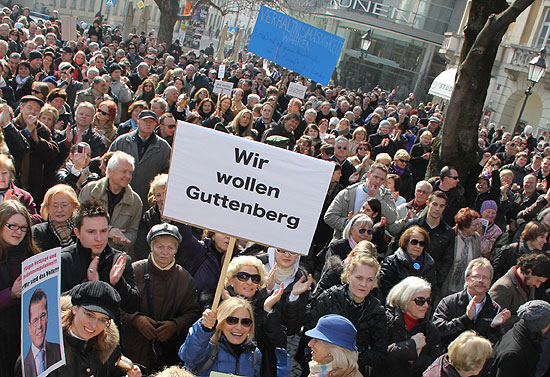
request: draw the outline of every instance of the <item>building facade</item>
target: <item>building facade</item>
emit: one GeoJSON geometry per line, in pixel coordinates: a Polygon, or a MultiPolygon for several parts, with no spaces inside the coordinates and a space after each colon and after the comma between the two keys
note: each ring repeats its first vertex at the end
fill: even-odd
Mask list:
{"type": "MultiPolygon", "coordinates": [[[[537,0],[525,10],[509,28],[502,41],[493,67],[491,79],[485,103],[485,115],[489,117],[489,121],[505,127],[508,131],[512,132],[519,116],[521,107],[525,98],[525,92],[529,85],[527,78],[528,64],[550,40],[550,0],[537,0]]],[[[534,127],[534,135],[550,134],[550,76],[547,72],[533,88],[521,117],[520,125],[529,124],[534,127]]],[[[466,22],[469,9],[468,2],[463,20],[457,31],[446,33],[443,46],[439,52],[446,59],[448,68],[457,68],[459,56],[463,41],[463,35],[460,31],[466,22]]]]}
{"type": "Polygon", "coordinates": [[[304,10],[292,15],[322,29],[342,37],[346,40],[333,77],[333,82],[349,88],[362,88],[367,91],[379,84],[384,89],[396,89],[398,97],[405,97],[412,91],[419,98],[426,98],[429,85],[437,75],[445,69],[445,61],[438,53],[444,41],[446,32],[458,30],[467,0],[318,0],[309,2],[309,7],[303,2],[304,10]],[[361,37],[371,29],[372,42],[367,52],[361,50],[361,37]]]}

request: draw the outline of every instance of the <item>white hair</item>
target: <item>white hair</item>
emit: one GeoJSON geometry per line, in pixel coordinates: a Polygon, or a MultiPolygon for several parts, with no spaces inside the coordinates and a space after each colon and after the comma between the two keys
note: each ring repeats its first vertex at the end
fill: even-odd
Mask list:
{"type": "Polygon", "coordinates": [[[109,160],[107,164],[107,169],[106,174],[108,178],[109,176],[109,172],[113,170],[122,162],[126,162],[132,165],[132,169],[133,168],[135,167],[135,158],[132,156],[124,152],[120,151],[115,151],[109,160]]]}

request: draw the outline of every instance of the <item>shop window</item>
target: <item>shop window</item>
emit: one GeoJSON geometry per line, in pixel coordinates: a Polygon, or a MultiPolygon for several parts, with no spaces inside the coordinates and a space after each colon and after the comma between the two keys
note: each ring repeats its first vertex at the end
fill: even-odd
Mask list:
{"type": "Polygon", "coordinates": [[[550,36],[550,8],[546,8],[545,10],[545,14],[540,28],[539,35],[536,42],[536,46],[537,48],[541,48],[547,44],[549,36],[550,36]]]}

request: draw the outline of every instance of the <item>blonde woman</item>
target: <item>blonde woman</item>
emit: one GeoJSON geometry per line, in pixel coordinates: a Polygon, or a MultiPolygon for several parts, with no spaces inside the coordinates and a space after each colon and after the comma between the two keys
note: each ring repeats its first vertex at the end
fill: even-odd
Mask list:
{"type": "Polygon", "coordinates": [[[255,329],[254,313],[250,304],[247,300],[241,297],[233,297],[223,301],[216,312],[206,308],[199,320],[192,326],[186,339],[179,351],[179,356],[187,368],[191,369],[196,376],[209,376],[211,372],[234,374],[242,376],[260,376],[260,368],[263,356],[253,342],[255,329]],[[241,352],[237,358],[234,351],[236,347],[240,348],[241,352]]]}
{"type": "Polygon", "coordinates": [[[54,134],[54,127],[56,124],[58,120],[59,116],[59,111],[54,107],[48,104],[45,104],[41,109],[39,115],[39,121],[40,121],[50,129],[54,134]]]}
{"type": "MultiPolygon", "coordinates": [[[[342,285],[335,285],[325,290],[315,299],[310,301],[311,305],[305,317],[304,330],[312,329],[320,318],[328,314],[338,314],[348,319],[358,330],[360,335],[357,340],[357,346],[360,352],[359,365],[362,371],[369,367],[384,366],[387,345],[386,336],[386,318],[383,306],[371,291],[375,288],[380,268],[378,261],[372,256],[365,252],[358,252],[348,261],[341,276],[342,285]]],[[[307,370],[309,361],[306,356],[301,360],[302,370],[307,370]]],[[[367,244],[361,244],[360,249],[372,251],[372,247],[367,244]]],[[[303,338],[301,344],[305,347],[307,339],[303,338]]]]}
{"type": "Polygon", "coordinates": [[[452,377],[454,376],[467,377],[477,376],[482,370],[486,362],[492,354],[492,346],[490,341],[478,335],[473,331],[465,331],[452,342],[450,343],[448,353],[441,356],[423,373],[423,377],[452,377]]]}
{"type": "Polygon", "coordinates": [[[235,117],[227,127],[229,132],[237,136],[244,137],[253,137],[255,141],[257,137],[257,131],[253,127],[254,121],[252,112],[246,108],[244,108],[240,111],[239,111],[235,117]]]}
{"type": "Polygon", "coordinates": [[[340,315],[334,314],[329,314],[320,318],[316,327],[306,332],[305,335],[312,338],[307,345],[311,348],[312,359],[309,363],[310,372],[309,377],[319,377],[323,376],[332,377],[362,377],[363,375],[359,372],[358,359],[358,352],[356,344],[356,337],[357,331],[354,325],[346,318],[340,315]]]}

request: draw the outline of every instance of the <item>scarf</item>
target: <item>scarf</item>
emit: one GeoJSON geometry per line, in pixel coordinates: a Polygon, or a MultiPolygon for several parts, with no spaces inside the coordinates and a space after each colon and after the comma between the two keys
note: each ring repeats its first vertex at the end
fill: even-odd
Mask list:
{"type": "MultiPolygon", "coordinates": [[[[293,265],[287,268],[284,268],[278,265],[275,272],[275,285],[279,285],[283,282],[285,288],[292,284],[295,276],[298,270],[300,258],[298,257],[293,265]]],[[[272,267],[275,263],[275,253],[277,252],[275,248],[268,248],[268,263],[266,267],[266,271],[270,271],[272,267]]]]}
{"type": "Polygon", "coordinates": [[[24,78],[22,77],[18,74],[15,78],[15,82],[17,83],[17,90],[19,90],[23,87],[30,77],[30,75],[24,78]]]}
{"type": "Polygon", "coordinates": [[[309,364],[310,372],[310,376],[315,377],[326,377],[330,376],[330,374],[333,368],[332,366],[332,362],[331,362],[327,364],[320,364],[314,361],[310,361],[309,364]]]}
{"type": "Polygon", "coordinates": [[[465,236],[461,230],[457,230],[457,236],[455,240],[454,261],[448,276],[448,289],[447,294],[454,293],[461,291],[464,287],[465,280],[464,275],[467,266],[471,260],[480,256],[480,244],[475,245],[475,234],[470,236],[465,236]]]}
{"type": "Polygon", "coordinates": [[[74,224],[72,218],[68,218],[65,222],[55,222],[52,220],[50,220],[48,225],[50,229],[59,241],[61,247],[66,247],[72,245],[74,242],[71,236],[73,232],[74,228],[74,224]]]}
{"type": "Polygon", "coordinates": [[[397,175],[401,177],[404,173],[406,169],[407,168],[401,168],[394,163],[392,163],[392,166],[395,171],[397,175]]]}
{"type": "Polygon", "coordinates": [[[175,259],[173,259],[171,263],[165,267],[164,268],[158,265],[154,258],[154,256],[151,252],[151,261],[155,267],[162,271],[165,271],[170,269],[174,266],[175,262],[175,259]]]}
{"type": "Polygon", "coordinates": [[[407,330],[408,331],[409,331],[419,324],[419,320],[412,317],[409,314],[405,313],[404,314],[404,319],[407,330]]]}

